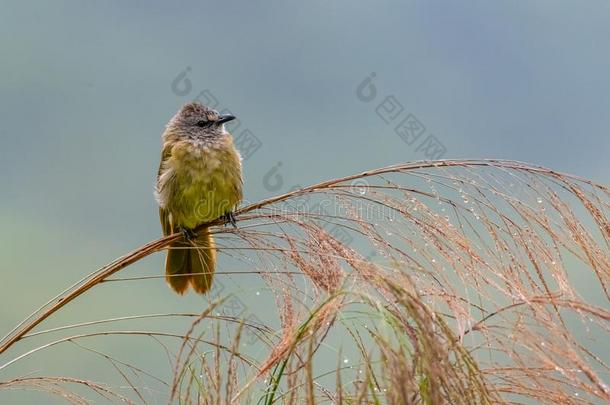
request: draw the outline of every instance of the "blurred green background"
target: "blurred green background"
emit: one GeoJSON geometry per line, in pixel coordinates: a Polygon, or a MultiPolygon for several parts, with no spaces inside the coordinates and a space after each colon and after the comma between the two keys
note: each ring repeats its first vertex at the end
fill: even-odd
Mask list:
{"type": "MultiPolygon", "coordinates": [[[[131,249],[160,236],[157,209],[152,193],[160,152],[160,135],[166,122],[181,104],[198,96],[216,98],[219,108],[229,108],[242,122],[235,132],[260,145],[244,162],[246,200],[253,201],[303,185],[381,166],[428,157],[418,145],[431,134],[444,146],[444,158],[508,158],[540,164],[610,184],[609,136],[610,116],[610,53],[606,52],[610,29],[610,4],[603,1],[573,2],[543,1],[523,2],[311,1],[302,2],[194,2],[81,2],[77,1],[31,2],[5,1],[0,2],[0,186],[0,264],[3,278],[0,288],[0,330],[3,334],[44,302],[90,272],[131,249]],[[411,113],[426,130],[416,142],[407,144],[393,131],[396,123],[411,113]],[[375,110],[388,95],[405,109],[393,123],[386,123],[375,110]],[[377,96],[369,103],[356,96],[357,86],[373,72],[377,96]]],[[[205,300],[196,296],[177,297],[161,279],[103,286],[51,320],[45,327],[119,315],[200,310],[205,300]]],[[[77,375],[102,380],[114,370],[97,368],[100,361],[67,345],[25,362],[0,378],[27,373],[77,375]]],[[[102,343],[123,359],[133,356],[152,368],[166,367],[163,359],[137,339],[110,339],[102,343]]],[[[254,295],[257,289],[228,276],[223,283],[252,298],[249,311],[264,319],[272,298],[254,295]]],[[[162,255],[153,256],[130,269],[125,275],[162,274],[162,255]]],[[[0,392],[0,401],[37,402],[37,394],[0,392]]]]}

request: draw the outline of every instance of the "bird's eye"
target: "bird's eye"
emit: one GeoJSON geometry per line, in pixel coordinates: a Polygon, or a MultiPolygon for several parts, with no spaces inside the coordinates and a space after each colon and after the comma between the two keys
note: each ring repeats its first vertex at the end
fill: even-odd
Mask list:
{"type": "Polygon", "coordinates": [[[209,125],[209,122],[207,121],[201,120],[197,122],[196,125],[200,127],[205,127],[209,125]]]}

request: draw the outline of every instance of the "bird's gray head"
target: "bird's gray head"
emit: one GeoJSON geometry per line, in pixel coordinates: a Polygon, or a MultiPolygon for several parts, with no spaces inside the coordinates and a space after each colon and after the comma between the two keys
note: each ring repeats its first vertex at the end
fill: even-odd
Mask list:
{"type": "Polygon", "coordinates": [[[197,102],[191,102],[184,105],[168,123],[167,130],[182,138],[187,138],[195,140],[211,141],[218,137],[227,134],[223,124],[236,118],[232,115],[228,114],[220,114],[215,110],[197,102]]]}

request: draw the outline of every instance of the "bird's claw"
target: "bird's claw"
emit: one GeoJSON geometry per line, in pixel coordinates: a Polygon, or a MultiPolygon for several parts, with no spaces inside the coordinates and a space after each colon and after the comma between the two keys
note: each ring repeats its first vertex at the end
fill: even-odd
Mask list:
{"type": "Polygon", "coordinates": [[[187,228],[181,228],[181,231],[185,240],[187,241],[191,241],[195,239],[196,237],[196,233],[194,230],[187,228]]]}
{"type": "Polygon", "coordinates": [[[236,223],[236,219],[234,213],[231,211],[222,216],[222,219],[226,221],[231,224],[234,228],[237,228],[236,223]]]}

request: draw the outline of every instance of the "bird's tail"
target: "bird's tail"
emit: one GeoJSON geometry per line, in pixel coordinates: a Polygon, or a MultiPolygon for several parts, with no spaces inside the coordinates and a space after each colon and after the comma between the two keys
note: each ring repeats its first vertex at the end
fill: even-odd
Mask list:
{"type": "Polygon", "coordinates": [[[197,293],[204,294],[211,288],[215,269],[216,255],[212,236],[208,228],[204,228],[203,230],[199,231],[196,238],[190,241],[178,241],[173,243],[168,251],[166,262],[166,280],[177,293],[182,294],[187,290],[190,284],[197,293]]]}

